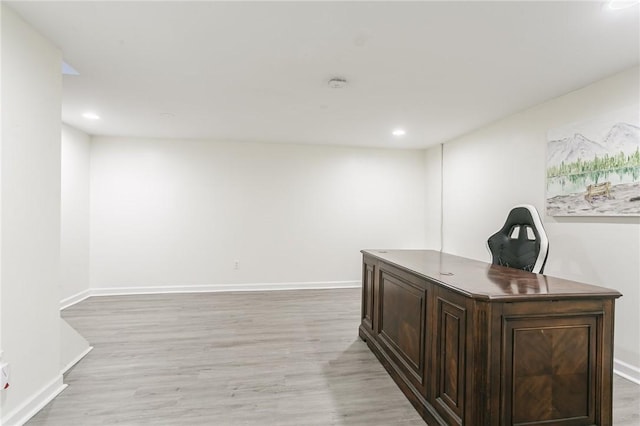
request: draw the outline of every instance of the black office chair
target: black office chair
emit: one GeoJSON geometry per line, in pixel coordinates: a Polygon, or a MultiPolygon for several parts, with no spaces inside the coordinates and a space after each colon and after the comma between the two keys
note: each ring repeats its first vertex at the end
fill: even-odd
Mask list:
{"type": "Polygon", "coordinates": [[[537,210],[532,205],[520,205],[515,207],[510,211],[503,227],[488,239],[487,246],[492,256],[492,263],[498,265],[520,269],[536,273],[543,273],[547,258],[549,247],[549,243],[537,210]]]}

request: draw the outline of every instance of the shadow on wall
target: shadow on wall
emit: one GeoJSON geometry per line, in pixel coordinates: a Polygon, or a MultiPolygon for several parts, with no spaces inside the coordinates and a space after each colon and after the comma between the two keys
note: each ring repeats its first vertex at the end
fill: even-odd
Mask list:
{"type": "Polygon", "coordinates": [[[549,252],[545,273],[548,275],[607,287],[606,282],[604,282],[593,265],[593,261],[585,262],[585,259],[590,259],[593,254],[588,252],[584,245],[584,242],[573,234],[569,233],[550,233],[549,252]],[[570,253],[573,255],[559,257],[554,255],[554,253],[570,253]]]}
{"type": "MultiPolygon", "coordinates": [[[[632,247],[619,245],[612,247],[607,241],[607,237],[613,235],[608,225],[617,225],[614,231],[618,235],[628,235],[627,225],[640,225],[640,217],[547,217],[546,227],[550,238],[550,250],[547,266],[545,273],[556,276],[620,290],[618,282],[611,282],[611,277],[604,273],[607,269],[602,267],[615,268],[615,262],[621,262],[620,266],[628,267],[624,260],[629,258],[629,250],[637,250],[640,246],[640,238],[636,239],[638,246],[632,247]],[[556,253],[564,253],[564,256],[554,255],[556,253]]],[[[638,272],[640,277],[640,268],[638,272]]]]}

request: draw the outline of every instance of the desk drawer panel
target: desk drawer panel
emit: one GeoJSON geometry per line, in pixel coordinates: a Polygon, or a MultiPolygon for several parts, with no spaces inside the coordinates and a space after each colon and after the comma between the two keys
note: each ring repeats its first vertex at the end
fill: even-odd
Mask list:
{"type": "Polygon", "coordinates": [[[466,366],[466,333],[467,311],[464,297],[439,289],[438,293],[436,313],[437,318],[435,358],[436,374],[436,389],[435,396],[436,408],[443,417],[451,424],[462,424],[464,413],[466,366]]]}

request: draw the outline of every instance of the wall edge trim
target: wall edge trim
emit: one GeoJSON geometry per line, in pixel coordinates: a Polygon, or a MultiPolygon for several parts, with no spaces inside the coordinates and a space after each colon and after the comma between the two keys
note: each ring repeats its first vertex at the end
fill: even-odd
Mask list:
{"type": "Polygon", "coordinates": [[[65,366],[61,369],[61,374],[64,374],[76,364],[81,360],[90,352],[93,350],[93,346],[90,346],[82,352],[71,361],[65,366]]]}
{"type": "Polygon", "coordinates": [[[62,374],[60,374],[52,381],[44,386],[21,405],[1,419],[1,423],[7,426],[22,426],[27,422],[67,387],[68,385],[64,384],[62,374]]]}
{"type": "Polygon", "coordinates": [[[60,310],[63,310],[82,301],[91,296],[91,289],[86,289],[66,298],[60,300],[60,310]]]}
{"type": "Polygon", "coordinates": [[[635,383],[640,385],[640,367],[629,364],[622,361],[614,358],[614,363],[613,370],[615,374],[635,383]]]}

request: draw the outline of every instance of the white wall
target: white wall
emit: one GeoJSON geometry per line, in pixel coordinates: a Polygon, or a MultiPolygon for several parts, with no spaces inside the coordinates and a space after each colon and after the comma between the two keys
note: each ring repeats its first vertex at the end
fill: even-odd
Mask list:
{"type": "MultiPolygon", "coordinates": [[[[444,145],[444,198],[444,251],[482,260],[491,261],[485,246],[486,239],[503,225],[508,210],[514,205],[523,203],[532,204],[541,212],[550,243],[550,253],[545,273],[551,275],[617,289],[624,295],[616,304],[615,358],[638,369],[634,374],[640,373],[640,241],[640,218],[596,217],[592,218],[550,217],[545,215],[546,132],[550,129],[596,117],[605,113],[630,106],[638,107],[640,94],[639,71],[637,67],[501,120],[444,145]]],[[[430,155],[427,167],[440,167],[436,155],[430,155]]]]}
{"type": "MultiPolygon", "coordinates": [[[[0,363],[4,362],[4,356],[1,321],[3,317],[2,312],[2,231],[2,160],[3,132],[4,126],[1,124],[4,117],[2,113],[4,104],[2,83],[3,79],[0,74],[0,363]]],[[[3,398],[5,398],[2,394],[2,389],[0,389],[0,424],[3,424],[3,398]]],[[[0,32],[2,28],[4,7],[0,3],[0,32]]],[[[0,72],[2,69],[2,62],[5,58],[1,54],[2,50],[2,46],[0,45],[0,72]]],[[[0,43],[4,34],[0,33],[0,43]]]]}
{"type": "Polygon", "coordinates": [[[60,264],[60,172],[61,54],[54,46],[25,23],[3,3],[1,23],[2,85],[1,103],[2,125],[1,191],[2,195],[1,274],[2,293],[1,326],[1,345],[4,352],[3,360],[11,364],[11,387],[0,392],[2,415],[1,423],[6,425],[18,422],[39,404],[63,388],[60,370],[59,268],[60,264]]]}
{"type": "Polygon", "coordinates": [[[442,223],[441,198],[442,176],[441,157],[443,149],[442,144],[425,151],[426,182],[425,191],[426,232],[425,249],[441,250],[442,246],[442,242],[441,227],[442,223]]]}
{"type": "Polygon", "coordinates": [[[61,138],[61,292],[60,296],[63,301],[67,300],[71,301],[87,293],[89,286],[89,195],[90,138],[87,134],[63,123],[61,138]]]}
{"type": "Polygon", "coordinates": [[[92,139],[91,160],[91,285],[93,289],[165,286],[243,286],[265,283],[270,284],[302,283],[301,287],[341,281],[359,284],[361,269],[360,249],[380,247],[393,248],[421,248],[425,239],[424,206],[425,157],[422,151],[413,151],[200,141],[150,140],[97,137],[92,139]],[[233,269],[236,259],[240,262],[238,270],[233,269]]]}

